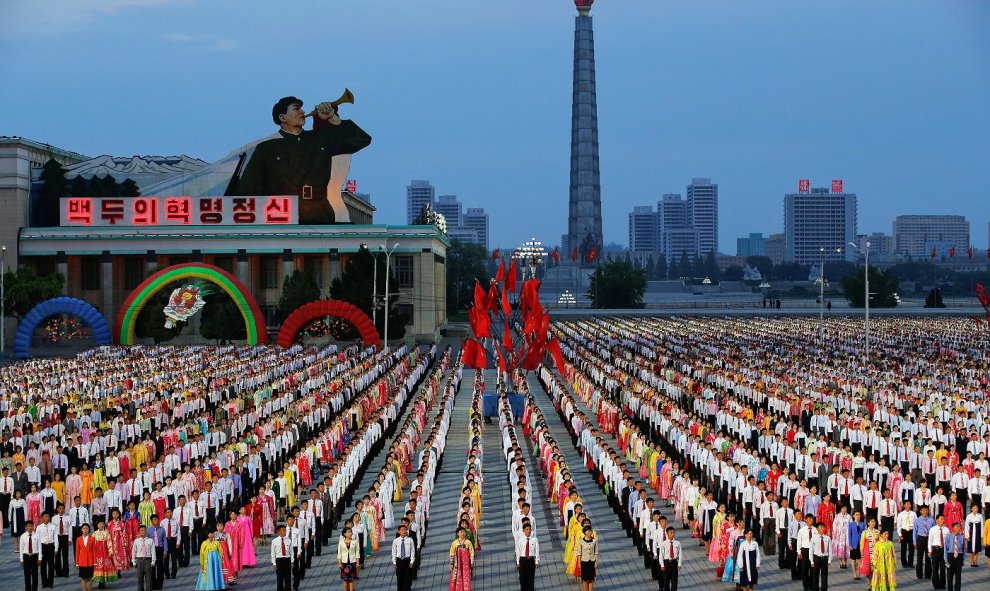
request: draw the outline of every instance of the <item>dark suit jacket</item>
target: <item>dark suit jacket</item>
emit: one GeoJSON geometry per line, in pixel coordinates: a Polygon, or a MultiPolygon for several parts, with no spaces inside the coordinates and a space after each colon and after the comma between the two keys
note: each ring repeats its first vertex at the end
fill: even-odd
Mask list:
{"type": "Polygon", "coordinates": [[[21,491],[25,495],[30,492],[30,484],[25,471],[19,472],[15,471],[10,475],[13,479],[15,491],[21,491]]]}
{"type": "Polygon", "coordinates": [[[246,196],[299,195],[299,220],[301,224],[331,224],[334,220],[333,210],[327,201],[326,188],[330,178],[330,162],[334,155],[355,153],[370,144],[371,137],[350,120],[343,120],[340,125],[323,127],[312,130],[304,130],[297,136],[283,131],[279,132],[281,137],[265,141],[257,145],[237,184],[236,194],[246,196]]]}

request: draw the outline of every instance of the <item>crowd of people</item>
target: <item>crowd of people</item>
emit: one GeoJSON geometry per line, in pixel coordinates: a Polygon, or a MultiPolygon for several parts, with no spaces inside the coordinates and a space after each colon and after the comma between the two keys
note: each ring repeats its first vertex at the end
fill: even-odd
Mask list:
{"type": "Polygon", "coordinates": [[[567,385],[597,418],[602,434],[575,407],[564,410],[568,421],[582,428],[584,445],[612,488],[672,508],[675,516],[705,548],[720,580],[748,588],[758,584],[761,557],[778,552],[779,564],[807,589],[827,590],[829,566],[835,561],[878,591],[894,589],[899,568],[919,578],[931,578],[934,589],[959,588],[966,554],[973,568],[982,553],[990,566],[990,526],[986,493],[987,453],[990,446],[990,416],[986,415],[987,337],[972,333],[962,320],[888,319],[876,321],[872,357],[865,361],[859,322],[835,320],[823,330],[811,319],[600,319],[556,325],[569,366],[563,371],[567,385]],[[605,444],[602,433],[617,435],[618,451],[605,444]]]}
{"type": "Polygon", "coordinates": [[[3,446],[0,513],[6,520],[23,568],[26,588],[53,587],[55,577],[68,577],[71,555],[86,589],[94,583],[102,587],[134,570],[140,588],[161,589],[183,569],[198,562],[197,588],[207,590],[235,585],[245,568],[256,566],[256,546],[270,544],[279,589],[297,588],[353,493],[368,458],[376,453],[434,354],[402,349],[384,352],[331,346],[322,349],[209,347],[101,348],[68,360],[37,360],[4,367],[1,400],[3,446]]]}

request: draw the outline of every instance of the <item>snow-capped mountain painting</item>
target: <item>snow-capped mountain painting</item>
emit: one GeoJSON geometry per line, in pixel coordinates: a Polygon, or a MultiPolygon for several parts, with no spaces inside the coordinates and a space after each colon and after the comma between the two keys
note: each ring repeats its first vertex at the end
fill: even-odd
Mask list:
{"type": "Polygon", "coordinates": [[[146,156],[116,157],[108,155],[102,155],[97,157],[66,167],[66,178],[70,179],[79,176],[89,179],[95,176],[104,177],[110,173],[119,183],[127,178],[132,179],[144,193],[144,188],[179,177],[189,176],[209,164],[200,159],[184,155],[178,156],[146,156]]]}

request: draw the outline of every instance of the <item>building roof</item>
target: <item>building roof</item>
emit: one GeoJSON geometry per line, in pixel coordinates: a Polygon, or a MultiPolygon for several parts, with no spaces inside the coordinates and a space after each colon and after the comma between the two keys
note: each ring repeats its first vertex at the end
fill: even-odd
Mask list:
{"type": "Polygon", "coordinates": [[[55,147],[49,144],[40,142],[19,136],[0,136],[0,145],[16,145],[21,144],[34,149],[59,155],[65,158],[81,161],[90,159],[90,157],[79,153],[55,147]]]}

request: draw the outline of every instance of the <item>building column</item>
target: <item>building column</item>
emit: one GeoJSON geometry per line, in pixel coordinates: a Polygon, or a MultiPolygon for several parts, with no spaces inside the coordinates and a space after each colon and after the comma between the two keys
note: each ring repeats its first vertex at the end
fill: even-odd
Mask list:
{"type": "Polygon", "coordinates": [[[292,249],[287,248],[283,250],[282,261],[282,274],[283,276],[280,281],[280,285],[284,286],[284,282],[287,277],[291,276],[295,269],[295,258],[292,249]]]}
{"type": "Polygon", "coordinates": [[[327,292],[329,295],[329,286],[333,280],[341,276],[342,272],[339,253],[338,249],[332,247],[329,251],[329,271],[326,282],[327,292]]]}
{"type": "Polygon", "coordinates": [[[237,257],[236,272],[236,278],[250,290],[251,288],[249,277],[250,273],[249,266],[248,257],[246,249],[238,249],[236,257],[237,257]]]}
{"type": "Polygon", "coordinates": [[[149,276],[154,273],[157,266],[157,255],[155,250],[148,250],[146,253],[146,276],[149,276]]]}
{"type": "Polygon", "coordinates": [[[110,251],[104,250],[101,255],[101,305],[103,314],[107,321],[108,325],[113,326],[116,312],[113,308],[113,260],[110,251]]]}
{"type": "Polygon", "coordinates": [[[427,335],[432,336],[432,328],[436,326],[436,318],[437,312],[435,308],[438,304],[435,297],[435,274],[434,254],[430,248],[423,248],[420,254],[415,256],[413,269],[414,279],[413,283],[414,287],[412,300],[413,310],[413,319],[412,332],[416,335],[427,335]]]}
{"type": "Polygon", "coordinates": [[[64,281],[62,291],[62,295],[68,295],[68,270],[67,257],[65,251],[58,251],[56,255],[56,271],[63,277],[64,281]]]}
{"type": "Polygon", "coordinates": [[[203,256],[201,250],[197,249],[193,249],[191,255],[191,262],[196,263],[203,263],[203,256]]]}

